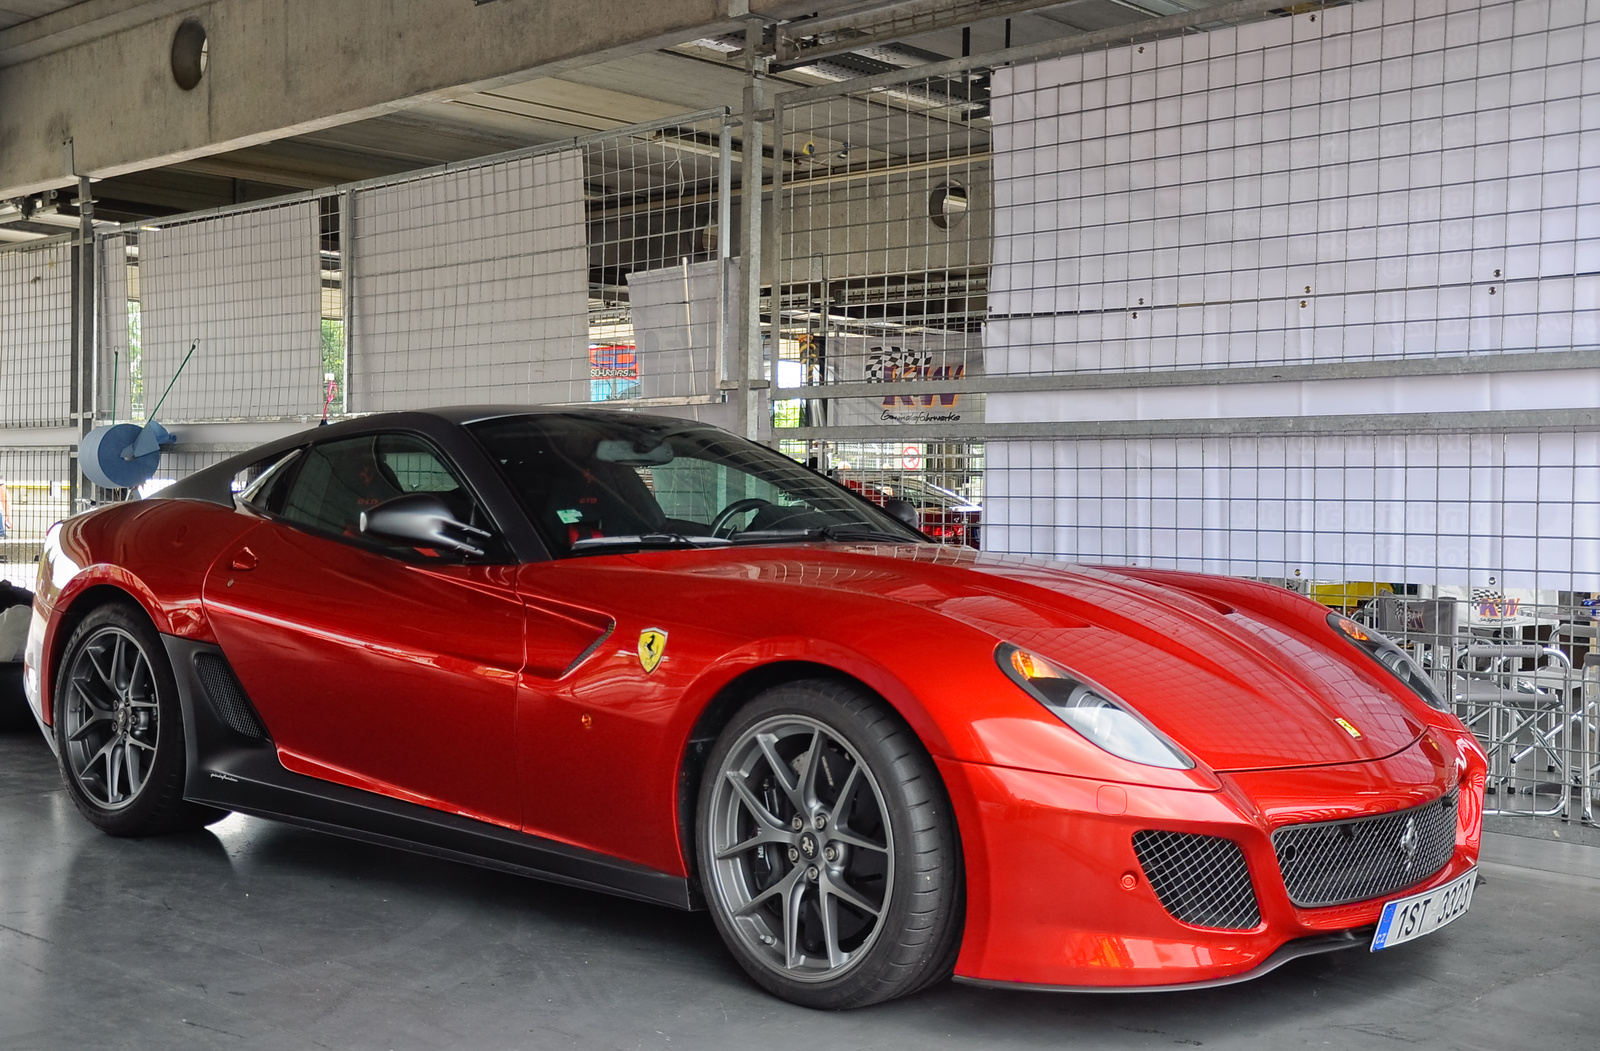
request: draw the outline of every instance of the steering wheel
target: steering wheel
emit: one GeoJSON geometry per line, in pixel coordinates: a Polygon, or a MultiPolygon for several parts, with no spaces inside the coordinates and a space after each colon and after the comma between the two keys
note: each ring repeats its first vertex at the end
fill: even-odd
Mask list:
{"type": "MultiPolygon", "coordinates": [[[[735,516],[741,513],[771,506],[771,502],[763,499],[751,497],[737,500],[729,504],[717,513],[710,524],[710,531],[712,536],[720,536],[724,526],[728,525],[735,516]]],[[[727,534],[731,536],[734,530],[730,530],[727,534]]]]}

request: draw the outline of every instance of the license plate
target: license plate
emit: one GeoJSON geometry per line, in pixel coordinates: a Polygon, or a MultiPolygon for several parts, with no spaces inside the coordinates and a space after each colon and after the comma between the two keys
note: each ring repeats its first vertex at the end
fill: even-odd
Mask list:
{"type": "Polygon", "coordinates": [[[1371,946],[1374,952],[1413,940],[1434,932],[1465,914],[1469,908],[1476,879],[1476,870],[1472,869],[1444,886],[1385,903],[1371,946]]]}

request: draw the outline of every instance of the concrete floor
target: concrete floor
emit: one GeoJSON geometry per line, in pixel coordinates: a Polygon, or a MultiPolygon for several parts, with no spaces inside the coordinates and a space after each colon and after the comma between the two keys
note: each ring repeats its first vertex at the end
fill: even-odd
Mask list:
{"type": "Polygon", "coordinates": [[[1376,955],[1357,950],[1300,960],[1258,981],[1207,992],[1122,996],[1088,996],[991,991],[947,983],[911,999],[843,1015],[795,1009],[757,990],[724,953],[708,919],[438,861],[236,816],[199,833],[138,842],[106,838],[80,818],[61,787],[51,755],[36,733],[0,732],[0,1049],[107,1048],[918,1048],[1374,1048],[1594,1049],[1600,1041],[1600,849],[1493,835],[1471,913],[1434,937],[1376,955]]]}

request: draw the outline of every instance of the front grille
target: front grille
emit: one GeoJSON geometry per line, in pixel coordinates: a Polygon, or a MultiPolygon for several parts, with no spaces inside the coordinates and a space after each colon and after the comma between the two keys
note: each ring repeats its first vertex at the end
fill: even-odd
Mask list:
{"type": "Polygon", "coordinates": [[[266,733],[244,691],[225,659],[214,654],[200,653],[195,656],[195,668],[212,708],[227,726],[243,736],[255,738],[265,737],[266,733]]]}
{"type": "Polygon", "coordinates": [[[1140,864],[1163,907],[1178,920],[1192,926],[1246,931],[1260,925],[1260,913],[1244,855],[1237,842],[1221,837],[1145,829],[1134,834],[1133,843],[1140,864]]]}
{"type": "Polygon", "coordinates": [[[1377,816],[1350,820],[1293,825],[1278,829],[1271,839],[1291,902],[1300,907],[1325,907],[1370,899],[1419,883],[1441,870],[1453,854],[1457,821],[1458,790],[1453,790],[1436,801],[1420,806],[1377,816]]]}

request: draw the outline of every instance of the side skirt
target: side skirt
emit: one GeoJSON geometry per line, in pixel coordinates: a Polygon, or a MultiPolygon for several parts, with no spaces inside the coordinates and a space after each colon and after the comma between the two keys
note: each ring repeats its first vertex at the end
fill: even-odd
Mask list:
{"type": "Polygon", "coordinates": [[[344,837],[586,889],[592,889],[687,910],[701,907],[687,879],[570,845],[291,772],[281,765],[269,736],[247,732],[260,724],[240,689],[233,697],[216,698],[218,661],[227,666],[218,646],[162,635],[175,674],[186,727],[187,768],[185,798],[198,803],[285,822],[344,837]],[[210,665],[203,676],[199,658],[206,658],[210,665]]]}

